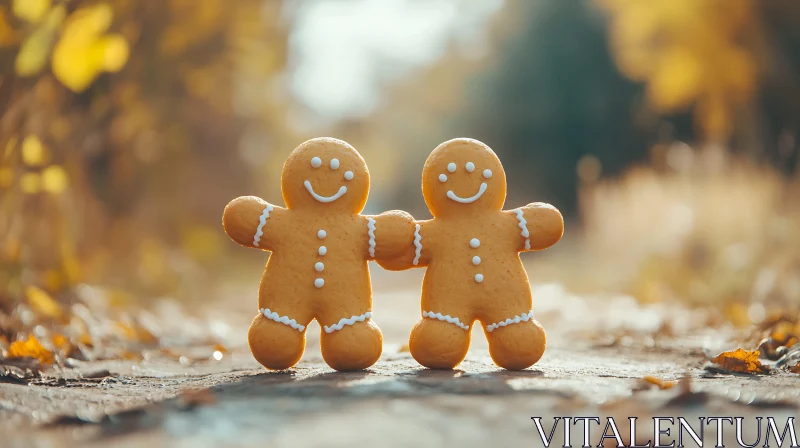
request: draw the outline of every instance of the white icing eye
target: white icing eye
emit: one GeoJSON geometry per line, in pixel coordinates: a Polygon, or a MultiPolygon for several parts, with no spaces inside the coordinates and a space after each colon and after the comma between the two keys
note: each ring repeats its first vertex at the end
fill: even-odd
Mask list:
{"type": "Polygon", "coordinates": [[[346,180],[352,180],[354,177],[354,173],[351,171],[346,171],[344,174],[345,181],[346,180]]]}
{"type": "Polygon", "coordinates": [[[472,172],[475,170],[475,166],[474,163],[470,162],[467,162],[466,165],[466,170],[471,173],[472,172]]]}
{"type": "Polygon", "coordinates": [[[483,177],[487,179],[491,178],[493,173],[492,172],[490,169],[485,169],[483,172],[483,177]]]}
{"type": "Polygon", "coordinates": [[[450,173],[452,173],[456,171],[456,164],[452,162],[448,164],[447,169],[450,173]]]}
{"type": "Polygon", "coordinates": [[[321,167],[322,161],[319,157],[314,157],[311,159],[311,163],[312,167],[317,168],[321,167]]]}
{"type": "Polygon", "coordinates": [[[440,174],[438,178],[440,181],[441,182],[445,183],[448,179],[447,175],[445,174],[440,174]]]}
{"type": "Polygon", "coordinates": [[[333,158],[330,163],[330,165],[331,169],[336,170],[339,168],[340,164],[339,160],[335,158],[333,158]]]}

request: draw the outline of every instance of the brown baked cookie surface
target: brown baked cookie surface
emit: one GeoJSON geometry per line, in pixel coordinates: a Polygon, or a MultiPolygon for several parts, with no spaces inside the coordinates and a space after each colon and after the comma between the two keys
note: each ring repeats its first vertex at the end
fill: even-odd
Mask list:
{"type": "Polygon", "coordinates": [[[321,354],[330,367],[343,371],[363,369],[375,363],[382,352],[382,333],[372,320],[372,294],[367,262],[372,259],[395,258],[413,248],[414,221],[409,214],[397,210],[374,216],[361,215],[368,196],[370,179],[366,163],[358,152],[346,142],[330,138],[316,138],[303,143],[291,153],[283,167],[281,185],[285,207],[274,205],[254,196],[238,197],[226,206],[222,219],[224,230],[234,241],[243,246],[272,251],[261,281],[257,314],[250,328],[248,338],[252,355],[267,368],[277,370],[289,368],[299,361],[304,351],[306,327],[314,318],[321,324],[321,354]]]}
{"type": "Polygon", "coordinates": [[[563,218],[557,209],[547,204],[535,203],[512,210],[503,211],[506,194],[506,176],[499,159],[488,146],[474,139],[454,139],[441,144],[430,154],[423,168],[422,181],[423,196],[433,216],[432,220],[415,222],[412,250],[386,260],[379,260],[380,265],[394,269],[427,267],[422,288],[421,306],[422,318],[411,331],[409,346],[412,356],[422,365],[432,368],[452,369],[464,359],[470,344],[470,330],[476,319],[483,326],[490,348],[490,354],[498,366],[513,370],[524,369],[536,363],[544,353],[546,342],[545,332],[533,316],[531,292],[527,274],[519,257],[520,252],[546,249],[556,243],[563,235],[563,218]]]}

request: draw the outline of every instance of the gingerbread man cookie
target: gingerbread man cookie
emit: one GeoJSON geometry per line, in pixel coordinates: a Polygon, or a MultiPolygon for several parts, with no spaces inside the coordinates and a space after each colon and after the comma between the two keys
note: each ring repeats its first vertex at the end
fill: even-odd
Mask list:
{"type": "Polygon", "coordinates": [[[355,149],[345,142],[330,138],[316,138],[303,143],[291,153],[283,167],[281,187],[286,209],[252,196],[240,197],[228,203],[223,215],[223,228],[233,240],[243,246],[272,251],[262,279],[259,294],[259,313],[251,324],[248,338],[251,351],[256,360],[269,369],[280,370],[294,366],[302,356],[305,345],[305,331],[311,319],[316,319],[322,327],[320,344],[323,357],[328,365],[339,371],[357,370],[371,366],[380,356],[382,349],[382,333],[372,319],[372,301],[368,260],[396,257],[413,246],[411,240],[414,230],[413,218],[404,212],[394,211],[375,216],[360,216],[367,200],[370,180],[366,163],[355,149]]]}
{"type": "Polygon", "coordinates": [[[409,345],[412,356],[421,364],[430,368],[451,369],[465,358],[470,342],[470,330],[475,319],[481,322],[489,343],[491,357],[498,366],[513,370],[528,368],[539,360],[545,349],[546,337],[541,325],[534,319],[531,292],[527,276],[518,252],[546,249],[559,241],[563,233],[563,218],[557,209],[547,204],[535,203],[512,210],[502,211],[506,195],[506,177],[500,161],[491,149],[479,141],[461,138],[442,143],[430,154],[423,168],[422,187],[424,198],[434,219],[415,223],[414,249],[398,258],[378,263],[393,269],[417,267],[427,267],[423,283],[421,300],[422,318],[412,329],[409,345]]]}

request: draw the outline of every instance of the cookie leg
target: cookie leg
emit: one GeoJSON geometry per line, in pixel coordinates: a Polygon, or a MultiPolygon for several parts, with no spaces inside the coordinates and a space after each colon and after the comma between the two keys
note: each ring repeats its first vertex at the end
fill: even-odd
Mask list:
{"type": "Polygon", "coordinates": [[[364,369],[373,365],[379,358],[382,352],[382,334],[378,326],[368,317],[368,313],[342,319],[328,326],[322,325],[320,344],[323,358],[330,367],[338,371],[352,371],[364,369]]]}
{"type": "Polygon", "coordinates": [[[422,318],[413,328],[410,335],[409,346],[410,353],[419,364],[432,369],[452,369],[462,362],[466,356],[470,343],[470,332],[453,323],[429,318],[422,318]]]}
{"type": "Polygon", "coordinates": [[[305,335],[305,328],[301,331],[286,324],[270,319],[259,313],[254,319],[250,327],[248,335],[248,341],[251,352],[255,359],[267,369],[276,370],[283,370],[292,367],[299,361],[303,354],[306,340],[305,335]]]}
{"type": "Polygon", "coordinates": [[[490,325],[484,327],[489,346],[489,351],[493,360],[498,366],[510,370],[522,370],[535,364],[542,356],[545,350],[546,340],[545,332],[541,325],[531,317],[530,320],[494,327],[490,325]]]}

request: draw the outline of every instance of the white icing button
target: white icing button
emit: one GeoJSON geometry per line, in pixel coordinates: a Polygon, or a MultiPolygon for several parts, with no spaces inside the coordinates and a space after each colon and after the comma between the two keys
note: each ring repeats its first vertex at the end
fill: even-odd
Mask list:
{"type": "Polygon", "coordinates": [[[317,278],[316,280],[315,278],[314,284],[316,288],[322,288],[324,285],[324,279],[322,278],[317,278]]]}
{"type": "Polygon", "coordinates": [[[484,278],[483,274],[477,273],[474,278],[476,282],[481,283],[483,282],[484,278]]]}
{"type": "Polygon", "coordinates": [[[485,169],[483,172],[483,177],[487,179],[491,178],[492,176],[492,171],[489,169],[485,169]]]}
{"type": "Polygon", "coordinates": [[[324,265],[322,262],[319,262],[315,263],[314,267],[317,272],[322,272],[324,269],[324,265]]]}
{"type": "Polygon", "coordinates": [[[445,174],[440,174],[438,178],[440,181],[441,182],[445,183],[448,179],[447,175],[445,174]]]}
{"type": "Polygon", "coordinates": [[[340,165],[339,159],[333,158],[330,163],[330,167],[334,170],[338,169],[340,165]]]}
{"type": "Polygon", "coordinates": [[[354,177],[354,173],[351,171],[346,171],[344,174],[345,181],[346,180],[352,180],[354,177]]]}
{"type": "Polygon", "coordinates": [[[472,238],[470,241],[470,246],[473,248],[477,248],[479,247],[481,243],[479,242],[481,241],[476,238],[472,238]]]}
{"type": "Polygon", "coordinates": [[[456,171],[456,164],[452,162],[448,164],[447,169],[448,171],[452,173],[456,171]]]}
{"type": "Polygon", "coordinates": [[[327,250],[326,246],[320,246],[318,250],[318,254],[321,256],[322,256],[326,255],[327,251],[327,250]]]}
{"type": "Polygon", "coordinates": [[[319,239],[323,239],[326,238],[326,234],[327,235],[325,230],[319,230],[317,234],[317,235],[319,239]]]}
{"type": "Polygon", "coordinates": [[[466,165],[466,170],[471,173],[472,172],[475,170],[475,166],[473,162],[467,162],[466,165]]]}
{"type": "Polygon", "coordinates": [[[478,256],[474,256],[472,259],[473,266],[474,265],[478,266],[481,262],[481,258],[478,256]]]}
{"type": "Polygon", "coordinates": [[[311,161],[311,163],[312,167],[317,168],[321,167],[322,161],[319,157],[313,157],[311,161]]]}

